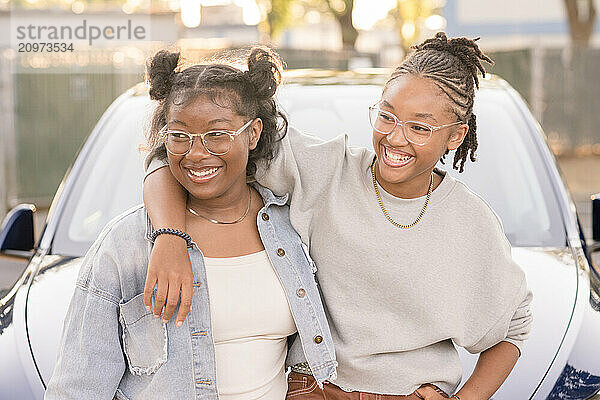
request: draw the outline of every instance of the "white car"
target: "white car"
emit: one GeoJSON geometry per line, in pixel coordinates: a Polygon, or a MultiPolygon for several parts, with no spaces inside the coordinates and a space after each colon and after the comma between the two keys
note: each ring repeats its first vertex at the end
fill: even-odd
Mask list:
{"type": "MultiPolygon", "coordinates": [[[[474,106],[478,121],[479,146],[476,165],[468,163],[462,175],[451,169],[452,153],[442,166],[483,196],[501,217],[506,234],[513,247],[513,256],[526,272],[528,283],[534,294],[532,305],[534,320],[530,337],[512,373],[492,399],[498,400],[545,399],[600,399],[600,269],[593,266],[573,205],[541,130],[522,99],[504,80],[493,77],[483,80],[474,106]]],[[[52,205],[42,237],[34,248],[32,241],[32,206],[22,205],[8,215],[0,233],[0,266],[7,257],[21,257],[32,249],[33,255],[20,280],[0,299],[0,399],[41,399],[55,363],[65,315],[73,292],[82,257],[105,224],[114,217],[142,201],[143,154],[137,149],[143,142],[143,128],[153,107],[144,85],[140,84],[119,97],[102,116],[61,185],[52,205]]],[[[353,144],[371,147],[371,130],[367,118],[368,107],[378,101],[386,74],[381,72],[354,73],[350,72],[303,71],[290,73],[278,96],[293,125],[304,131],[328,139],[345,132],[353,144]]],[[[472,373],[477,357],[459,348],[465,379],[472,373]]],[[[597,233],[600,218],[593,222],[597,233]]]]}

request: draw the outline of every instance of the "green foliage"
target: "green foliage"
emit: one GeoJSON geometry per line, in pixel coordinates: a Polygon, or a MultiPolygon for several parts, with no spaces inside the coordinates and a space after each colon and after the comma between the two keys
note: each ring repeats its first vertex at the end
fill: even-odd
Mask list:
{"type": "Polygon", "coordinates": [[[267,19],[268,29],[271,38],[277,37],[281,32],[291,24],[292,20],[291,5],[298,0],[269,0],[268,3],[267,19]]]}

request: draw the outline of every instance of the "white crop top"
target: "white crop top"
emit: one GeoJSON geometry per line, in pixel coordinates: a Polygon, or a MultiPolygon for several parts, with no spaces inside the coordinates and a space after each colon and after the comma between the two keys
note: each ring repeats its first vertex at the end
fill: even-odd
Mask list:
{"type": "Polygon", "coordinates": [[[284,400],[287,390],[287,384],[285,376],[285,362],[287,351],[287,337],[297,331],[284,291],[265,251],[256,253],[237,257],[221,258],[205,258],[211,314],[213,338],[216,350],[217,384],[220,399],[233,400],[250,399],[273,400],[284,400]]]}

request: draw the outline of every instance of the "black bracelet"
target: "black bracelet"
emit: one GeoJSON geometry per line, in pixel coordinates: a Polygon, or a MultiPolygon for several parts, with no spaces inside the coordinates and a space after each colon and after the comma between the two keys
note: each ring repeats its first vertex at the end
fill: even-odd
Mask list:
{"type": "Polygon", "coordinates": [[[186,241],[187,247],[192,247],[192,240],[190,235],[182,231],[170,228],[161,228],[152,232],[150,236],[151,240],[155,241],[158,236],[162,234],[168,234],[177,236],[182,238],[186,241]]]}

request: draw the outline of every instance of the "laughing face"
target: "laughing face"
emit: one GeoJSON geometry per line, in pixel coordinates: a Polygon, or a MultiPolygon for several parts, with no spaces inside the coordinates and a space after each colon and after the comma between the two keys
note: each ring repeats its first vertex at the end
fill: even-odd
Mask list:
{"type": "MultiPolygon", "coordinates": [[[[256,119],[233,140],[230,150],[225,155],[214,155],[208,152],[204,146],[200,137],[195,137],[190,151],[184,155],[175,155],[168,153],[169,163],[172,174],[187,191],[198,200],[208,200],[226,196],[232,189],[237,192],[246,187],[246,169],[249,151],[255,148],[261,133],[262,125],[260,119],[256,119]]],[[[204,133],[208,131],[219,130],[236,131],[249,121],[249,117],[241,116],[231,109],[218,105],[208,97],[200,96],[193,99],[183,106],[172,106],[168,114],[168,129],[179,130],[191,133],[204,133]]]]}
{"type": "MultiPolygon", "coordinates": [[[[373,130],[373,145],[377,155],[376,176],[379,183],[386,191],[399,197],[411,198],[421,196],[426,192],[429,185],[431,173],[437,162],[444,154],[446,150],[453,150],[460,147],[469,127],[465,124],[435,130],[425,145],[417,145],[408,141],[399,125],[391,134],[382,134],[373,130]]],[[[379,107],[383,110],[393,114],[401,121],[418,121],[434,126],[449,124],[457,121],[457,117],[451,110],[451,100],[432,80],[412,75],[405,75],[394,79],[384,91],[379,107]]]]}

